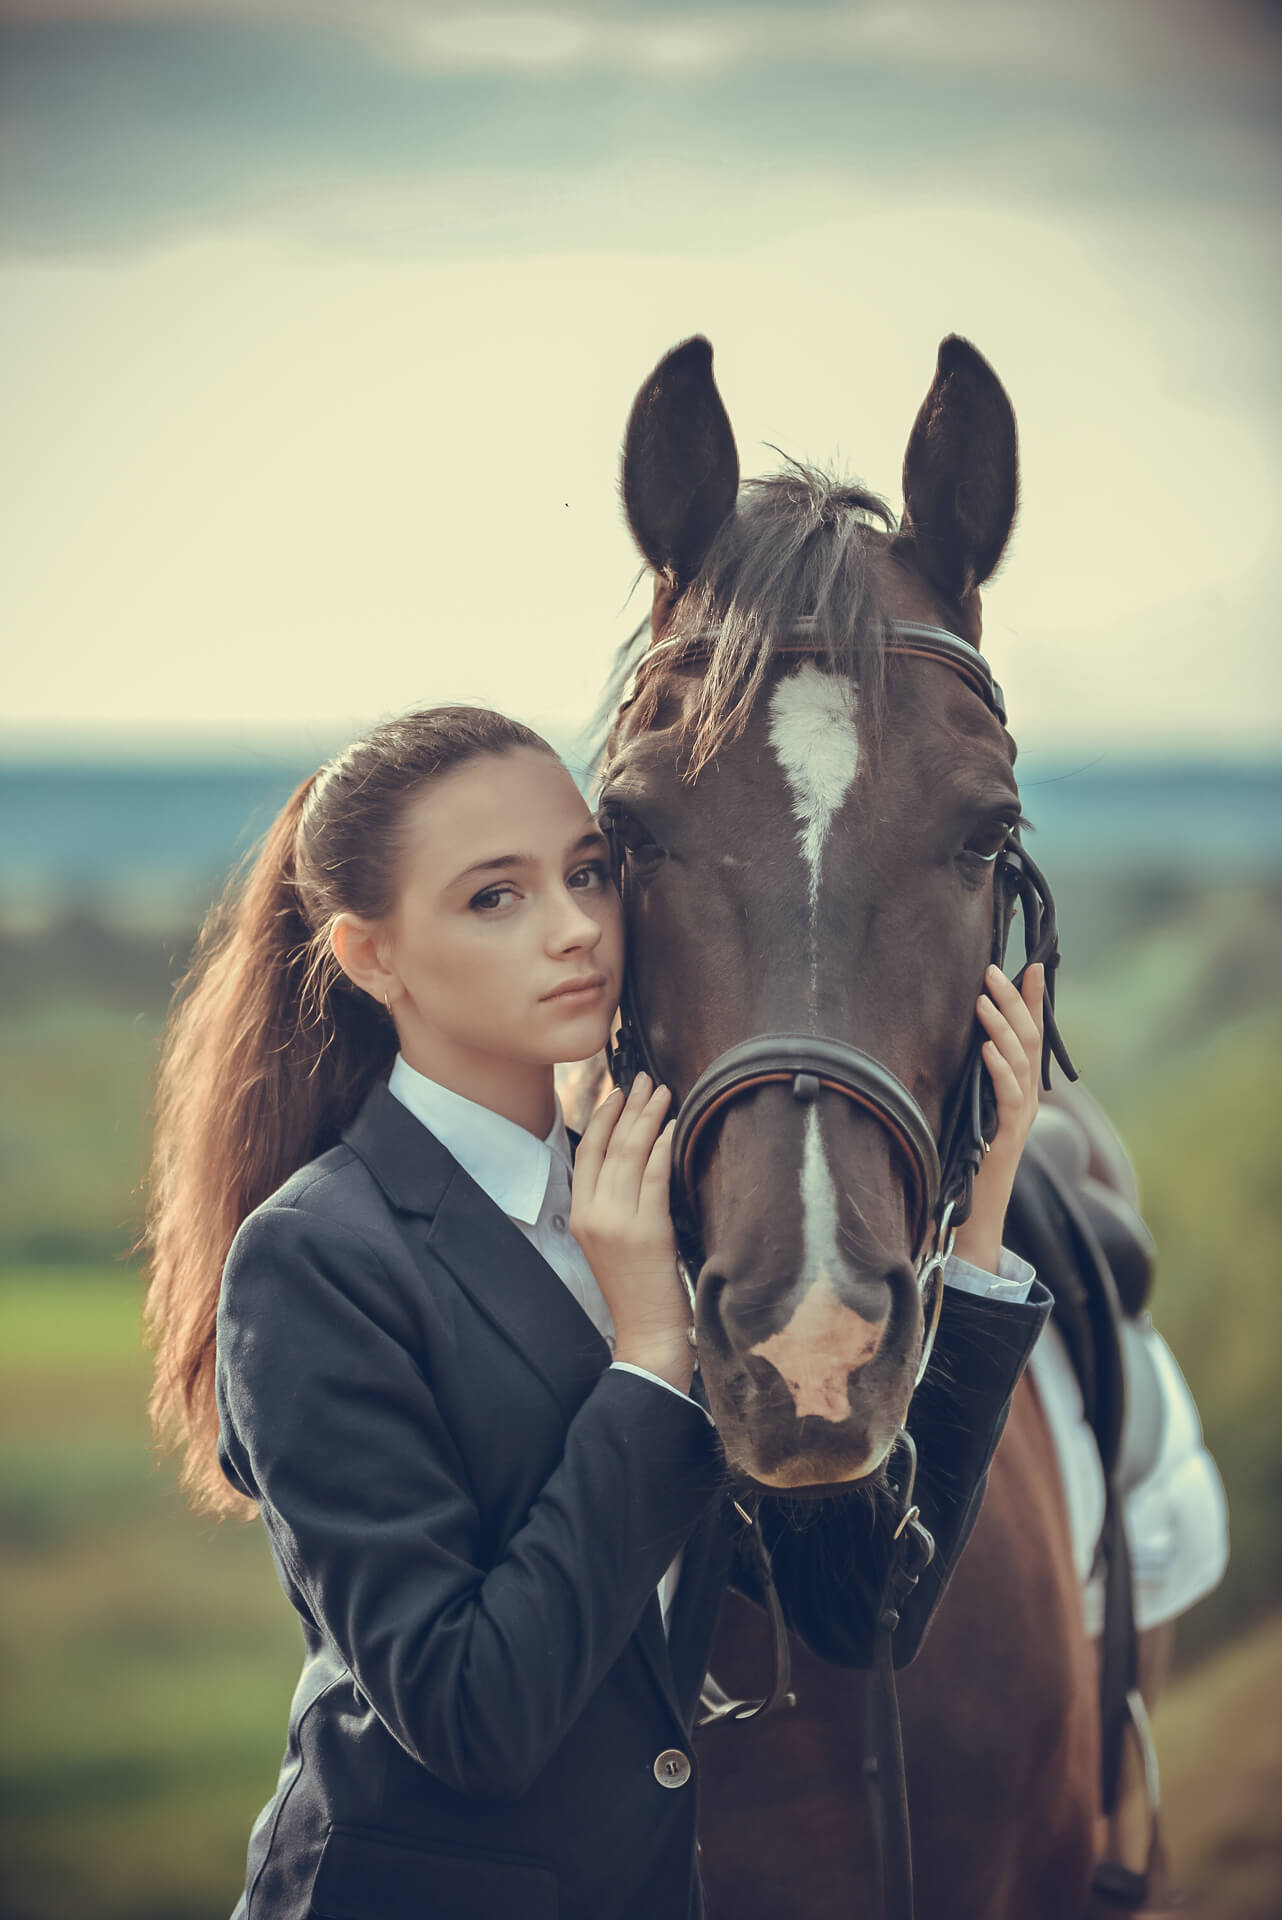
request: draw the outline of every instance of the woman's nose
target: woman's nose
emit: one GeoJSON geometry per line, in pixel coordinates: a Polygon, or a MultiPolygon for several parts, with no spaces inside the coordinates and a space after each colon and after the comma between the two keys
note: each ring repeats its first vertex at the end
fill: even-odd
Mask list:
{"type": "Polygon", "coordinates": [[[560,951],[579,948],[591,951],[600,940],[602,931],[600,923],[585,910],[573,894],[566,892],[563,901],[563,909],[553,930],[553,945],[560,951]]]}

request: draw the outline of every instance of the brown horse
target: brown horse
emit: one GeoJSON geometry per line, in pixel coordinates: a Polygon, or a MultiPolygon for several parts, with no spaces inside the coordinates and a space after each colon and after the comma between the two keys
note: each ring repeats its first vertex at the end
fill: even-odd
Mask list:
{"type": "MultiPolygon", "coordinates": [[[[1013,521],[1017,484],[1015,421],[1001,384],[970,345],[950,338],[908,443],[899,525],[875,496],[798,466],[740,489],[736,447],[703,340],[688,341],[662,362],[637,396],[624,453],[624,501],[635,539],[657,578],[643,669],[607,738],[600,802],[625,850],[632,992],[655,1065],[679,1099],[725,1049],[755,1034],[836,1036],[887,1066],[939,1133],[970,1054],[974,1003],[994,938],[994,868],[1020,818],[1014,743],[997,714],[945,663],[886,646],[897,622],[943,630],[979,647],[981,586],[998,563],[1013,521]],[[790,642],[805,619],[805,656],[790,642]]],[[[703,1137],[695,1198],[703,1253],[695,1302],[701,1373],[732,1467],[757,1486],[810,1494],[876,1476],[908,1411],[924,1334],[907,1166],[883,1121],[840,1092],[817,1088],[804,1103],[785,1085],[763,1085],[726,1103],[703,1137]]],[[[919,1913],[931,1920],[1077,1920],[1086,1911],[1097,1838],[1097,1720],[1093,1666],[1048,1431],[1031,1384],[1022,1384],[993,1466],[985,1509],[923,1653],[902,1684],[919,1913]]],[[[861,1794],[862,1676],[833,1670],[794,1644],[797,1710],[749,1728],[721,1724],[703,1738],[702,1863],[711,1912],[731,1920],[872,1912],[872,1859],[861,1794]]],[[[761,1616],[729,1601],[713,1666],[721,1686],[744,1697],[761,1691],[761,1616]]]]}

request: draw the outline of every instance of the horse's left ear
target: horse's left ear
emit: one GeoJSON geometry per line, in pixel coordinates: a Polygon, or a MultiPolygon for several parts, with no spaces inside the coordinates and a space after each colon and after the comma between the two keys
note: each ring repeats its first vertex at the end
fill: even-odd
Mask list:
{"type": "Polygon", "coordinates": [[[712,345],[697,335],[672,350],[651,373],[636,395],[626,433],[622,464],[622,495],[628,521],[643,556],[671,590],[680,591],[696,576],[716,532],[733,511],[738,492],[739,464],[732,428],[712,375],[712,345]]]}
{"type": "Polygon", "coordinates": [[[946,600],[960,606],[994,571],[1005,547],[1016,511],[1018,465],[1015,417],[1005,390],[983,357],[960,336],[948,336],[940,345],[935,377],[913,427],[905,456],[903,478],[905,509],[895,546],[904,559],[914,563],[946,600]]]}

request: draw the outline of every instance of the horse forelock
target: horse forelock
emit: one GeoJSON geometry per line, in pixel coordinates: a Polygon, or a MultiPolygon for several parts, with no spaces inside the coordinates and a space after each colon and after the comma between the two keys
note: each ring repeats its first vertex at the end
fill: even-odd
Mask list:
{"type": "Polygon", "coordinates": [[[883,711],[884,631],[877,564],[897,523],[884,501],[871,491],[791,460],[783,472],[743,483],[735,511],[716,533],[694,581],[677,597],[659,634],[644,621],[621,647],[606,698],[607,748],[619,734],[614,715],[624,687],[656,639],[666,642],[663,668],[647,676],[625,720],[628,736],[651,728],[671,678],[697,654],[702,670],[698,696],[684,709],[682,778],[691,782],[719,751],[741,734],[773,664],[782,651],[799,616],[812,616],[814,654],[830,671],[859,681],[861,732],[869,745],[876,739],[883,711]]]}

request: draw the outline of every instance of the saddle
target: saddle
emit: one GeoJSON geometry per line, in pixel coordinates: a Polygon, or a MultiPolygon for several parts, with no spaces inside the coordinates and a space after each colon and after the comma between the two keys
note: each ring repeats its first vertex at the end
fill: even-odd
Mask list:
{"type": "Polygon", "coordinates": [[[1109,1859],[1097,1867],[1094,1894],[1105,1905],[1138,1912],[1146,1903],[1157,1854],[1157,1770],[1139,1683],[1132,1574],[1123,1518],[1124,1495],[1144,1478],[1156,1459],[1162,1424],[1161,1392],[1137,1324],[1152,1293],[1155,1245],[1139,1212],[1135,1174],[1120,1140],[1090,1096],[1078,1086],[1045,1094],[1016,1176],[1004,1234],[1006,1245],[1032,1263],[1054,1299],[1053,1318],[1077,1375],[1086,1419],[1093,1431],[1105,1480],[1105,1510],[1095,1563],[1103,1577],[1104,1619],[1099,1648],[1101,1807],[1110,1816],[1118,1806],[1128,1734],[1137,1739],[1148,1789],[1151,1843],[1148,1867],[1140,1873],[1109,1859]]]}

